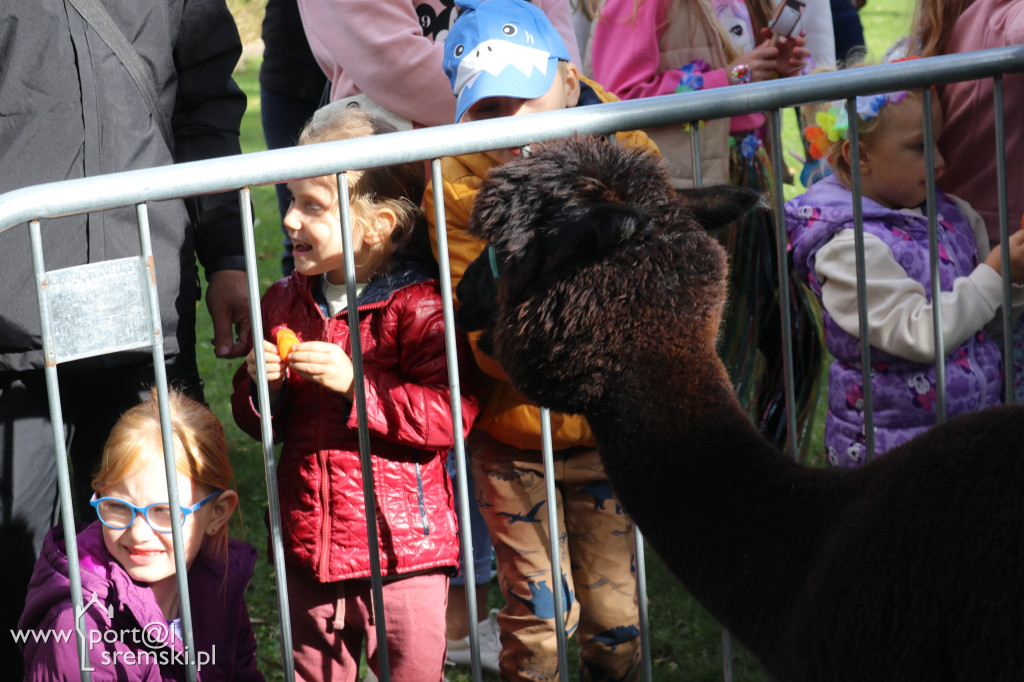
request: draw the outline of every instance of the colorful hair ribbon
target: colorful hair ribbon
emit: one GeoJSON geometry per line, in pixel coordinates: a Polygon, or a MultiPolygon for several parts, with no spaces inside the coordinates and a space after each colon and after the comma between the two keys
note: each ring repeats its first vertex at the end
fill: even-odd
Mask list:
{"type": "MultiPolygon", "coordinates": [[[[815,125],[806,127],[804,135],[810,145],[810,154],[815,159],[820,159],[832,144],[840,139],[847,140],[849,133],[849,122],[844,101],[836,101],[825,111],[818,112],[815,117],[815,125]]],[[[866,123],[876,118],[886,104],[898,104],[904,101],[907,95],[907,90],[856,97],[856,109],[859,121],[866,123]]],[[[892,60],[892,63],[917,59],[917,55],[892,60]]]]}

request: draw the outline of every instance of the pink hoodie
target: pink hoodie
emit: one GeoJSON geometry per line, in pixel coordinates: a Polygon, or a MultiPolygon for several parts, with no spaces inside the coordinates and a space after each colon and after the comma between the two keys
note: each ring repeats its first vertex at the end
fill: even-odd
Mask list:
{"type": "MultiPolygon", "coordinates": [[[[674,93],[681,80],[683,63],[675,65],[670,69],[661,69],[661,40],[668,24],[667,17],[669,2],[665,0],[606,0],[603,5],[600,19],[595,27],[590,48],[594,79],[623,99],[628,100],[674,93]]],[[[733,117],[729,132],[739,132],[761,128],[766,120],[759,112],[733,117]]],[[[730,83],[724,67],[718,67],[702,74],[704,89],[727,87],[730,83]]],[[[684,46],[672,45],[676,49],[684,46]]]]}
{"type": "MultiPolygon", "coordinates": [[[[448,80],[442,68],[444,40],[456,15],[453,0],[421,0],[415,3],[404,0],[297,0],[310,46],[316,59],[331,82],[331,102],[362,92],[378,104],[412,121],[418,127],[455,123],[455,100],[448,80]]],[[[573,63],[581,65],[578,47],[570,16],[569,0],[536,0],[535,4],[543,10],[565,41],[573,63]]]]}
{"type": "MultiPolygon", "coordinates": [[[[944,123],[938,146],[946,163],[946,169],[939,181],[943,189],[968,201],[984,219],[992,242],[998,242],[998,207],[995,144],[993,87],[992,78],[950,84],[940,88],[940,99],[944,113],[944,123]]],[[[1017,0],[976,0],[957,20],[946,49],[947,54],[1024,44],[1024,3],[1017,0]]],[[[1024,126],[1020,125],[1021,113],[1024,109],[1024,74],[1006,74],[1003,81],[1009,220],[1010,234],[1016,230],[1024,212],[1024,194],[1016,189],[1024,176],[1024,126]]]]}

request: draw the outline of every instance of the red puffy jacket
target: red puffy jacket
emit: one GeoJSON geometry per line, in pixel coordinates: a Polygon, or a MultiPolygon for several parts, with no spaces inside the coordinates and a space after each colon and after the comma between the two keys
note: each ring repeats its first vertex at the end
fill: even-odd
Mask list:
{"type": "MultiPolygon", "coordinates": [[[[389,274],[374,278],[359,298],[360,331],[381,566],[384,576],[459,564],[459,542],[451,484],[445,468],[446,454],[454,445],[443,328],[442,301],[436,275],[421,263],[395,264],[389,274]]],[[[286,563],[322,583],[369,576],[370,568],[358,439],[356,409],[346,397],[292,374],[272,415],[275,442],[284,442],[277,473],[286,563]]],[[[283,325],[292,329],[302,341],[319,340],[334,343],[351,353],[347,310],[328,319],[317,277],[310,278],[296,272],[271,286],[262,299],[263,329],[270,340],[283,325]]],[[[261,438],[255,390],[243,364],[235,375],[232,408],[236,424],[254,438],[261,438]]],[[[464,435],[478,413],[475,399],[463,394],[461,404],[464,435]]]]}

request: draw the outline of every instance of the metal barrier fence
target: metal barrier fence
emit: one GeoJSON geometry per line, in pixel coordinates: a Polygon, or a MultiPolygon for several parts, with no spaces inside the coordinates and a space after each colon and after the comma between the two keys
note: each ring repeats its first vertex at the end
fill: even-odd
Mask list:
{"type": "MultiPolygon", "coordinates": [[[[146,206],[150,202],[213,192],[238,191],[241,206],[254,340],[263,338],[249,187],[337,173],[342,217],[349,301],[356,298],[345,171],[429,159],[433,181],[442,283],[449,277],[440,172],[440,157],[524,145],[579,134],[599,134],[768,111],[774,154],[778,263],[785,263],[786,235],[782,218],[781,109],[813,102],[845,100],[852,121],[855,116],[855,96],[921,88],[927,132],[931,130],[930,85],[982,78],[994,79],[997,146],[1001,235],[1004,242],[1009,232],[1001,74],[1024,71],[1024,45],[825,74],[519,117],[395,133],[384,137],[356,139],[34,186],[0,195],[0,233],[28,222],[42,319],[47,381],[56,448],[62,523],[66,538],[76,538],[62,425],[56,365],[74,359],[150,345],[156,370],[170,505],[178,505],[159,318],[146,206]],[[136,205],[142,248],[141,257],[46,272],[39,234],[48,218],[136,205]],[[128,342],[75,345],[59,332],[60,323],[75,312],[76,298],[66,293],[86,286],[99,300],[130,295],[118,322],[137,331],[128,342]]],[[[451,289],[442,285],[453,421],[457,433],[461,420],[451,289]]],[[[474,584],[469,527],[464,443],[456,438],[461,535],[468,587],[474,584]]],[[[185,650],[194,651],[180,524],[172,532],[185,650]]],[[[276,571],[285,679],[294,679],[285,571],[276,571]]],[[[642,538],[636,533],[644,680],[652,676],[647,620],[642,538]]],[[[72,594],[80,628],[84,628],[82,589],[75,542],[67,542],[72,594]]],[[[267,490],[275,566],[284,567],[276,486],[267,490]]],[[[362,381],[355,381],[362,469],[369,470],[369,441],[362,381]]],[[[784,334],[788,432],[795,433],[791,338],[784,334]]],[[[372,509],[368,509],[374,604],[382,603],[380,567],[372,509]]],[[[473,679],[481,678],[474,589],[466,589],[473,654],[473,679]]],[[[935,334],[940,419],[945,411],[941,317],[936,307],[935,334]]],[[[862,215],[855,200],[858,293],[865,300],[862,215]]],[[[263,445],[266,480],[277,480],[269,420],[263,421],[263,445]]],[[[937,259],[934,173],[928,172],[929,215],[933,268],[937,259]]],[[[871,440],[872,423],[868,347],[862,343],[867,432],[871,440]]],[[[788,272],[783,267],[778,274],[784,329],[789,329],[788,272]]],[[[389,679],[383,617],[376,619],[382,679],[389,679]]],[[[265,365],[259,364],[258,398],[261,414],[270,414],[265,365]]],[[[559,570],[555,509],[548,504],[553,574],[559,570]]],[[[855,125],[851,127],[855,196],[861,196],[855,125]]],[[[569,675],[564,627],[559,627],[558,643],[560,670],[569,675]]],[[[550,427],[544,411],[543,439],[546,468],[551,466],[550,427]]],[[[728,635],[723,632],[723,669],[726,680],[732,679],[728,635]]],[[[1004,305],[1004,351],[1011,353],[1009,306],[1004,305]]],[[[358,335],[351,336],[357,377],[363,377],[358,335]]],[[[364,498],[372,505],[372,480],[364,475],[364,498]]],[[[560,590],[554,590],[556,619],[564,612],[560,590]]],[[[868,329],[866,308],[860,305],[860,329],[868,329]]],[[[188,679],[196,680],[195,657],[187,668],[188,679]]],[[[350,306],[349,325],[358,326],[357,310],[350,306]]],[[[1012,385],[1012,368],[1006,363],[1005,385],[1012,385]]],[[[84,636],[77,637],[80,656],[85,656],[84,636]]],[[[933,300],[938,298],[938,277],[933,277],[933,300]]],[[[1008,279],[1004,286],[1004,301],[1011,300],[1008,279]]],[[[1008,253],[1004,250],[1003,271],[1009,271],[1008,253]]],[[[82,680],[92,679],[83,665],[82,680]]],[[[550,475],[549,498],[555,493],[550,475]]],[[[789,443],[795,457],[796,438],[789,443]]]]}

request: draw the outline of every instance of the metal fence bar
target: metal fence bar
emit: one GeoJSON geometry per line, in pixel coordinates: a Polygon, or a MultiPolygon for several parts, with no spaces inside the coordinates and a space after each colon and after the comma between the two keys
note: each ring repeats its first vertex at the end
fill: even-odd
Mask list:
{"type": "Polygon", "coordinates": [[[39,304],[47,390],[55,452],[62,526],[64,533],[73,605],[75,609],[76,641],[80,664],[80,677],[83,682],[92,682],[86,642],[87,627],[84,616],[84,603],[71,490],[58,381],[56,357],[50,325],[49,300],[45,294],[46,278],[39,220],[32,220],[29,224],[30,238],[38,304],[39,304]]]}
{"type": "Polygon", "coordinates": [[[378,533],[376,525],[376,506],[371,459],[363,364],[352,240],[352,229],[347,175],[343,172],[336,175],[341,221],[341,228],[347,295],[351,353],[354,375],[354,401],[357,413],[359,446],[371,573],[372,609],[378,644],[378,660],[379,672],[385,681],[390,680],[386,627],[385,623],[378,533]]]}
{"type": "MultiPolygon", "coordinates": [[[[284,558],[282,530],[271,419],[261,419],[261,434],[270,526],[272,559],[275,570],[275,580],[279,610],[279,624],[281,631],[281,648],[285,679],[289,682],[295,680],[295,672],[290,619],[290,603],[288,594],[286,568],[284,558]]],[[[260,310],[260,296],[252,214],[249,187],[244,187],[238,191],[243,223],[243,241],[251,319],[251,330],[254,348],[260,348],[264,337],[262,317],[260,310]]],[[[260,415],[271,415],[265,355],[256,351],[257,388],[257,403],[260,415]]]]}
{"type": "Polygon", "coordinates": [[[996,73],[1024,72],[1024,45],[856,69],[746,85],[738,88],[713,89],[534,114],[521,117],[473,122],[392,133],[388,144],[365,138],[282,149],[38,185],[5,193],[0,204],[0,232],[28,220],[133,205],[141,199],[153,201],[213,192],[234,191],[241,187],[282,182],[286,180],[482,151],[495,148],[508,148],[580,134],[597,134],[736,115],[858,95],[926,87],[933,84],[988,77],[996,73]]]}
{"type": "Polygon", "coordinates": [[[449,284],[451,280],[450,262],[448,258],[447,232],[444,211],[443,186],[440,158],[433,158],[430,163],[432,185],[434,196],[437,252],[445,255],[439,258],[439,275],[444,321],[446,354],[448,367],[456,465],[456,485],[459,504],[460,548],[465,585],[467,618],[471,648],[471,674],[474,682],[479,682],[482,678],[479,643],[479,626],[477,615],[476,577],[469,506],[476,503],[475,499],[471,502],[468,495],[468,477],[464,437],[462,424],[461,395],[452,290],[449,284]]]}
{"type": "Polygon", "coordinates": [[[550,420],[550,409],[541,407],[540,417],[543,463],[547,503],[547,514],[551,560],[551,575],[554,610],[553,616],[555,629],[559,670],[568,671],[567,640],[565,629],[565,595],[563,591],[559,533],[557,511],[552,436],[550,420]]]}
{"type": "MultiPolygon", "coordinates": [[[[1002,76],[998,74],[993,77],[993,84],[995,139],[996,144],[995,155],[997,167],[997,193],[999,212],[999,232],[1000,244],[1008,244],[1009,235],[1007,182],[1003,83],[1002,76]]],[[[1013,330],[1011,286],[1012,282],[1010,276],[1003,276],[1003,302],[1001,313],[1003,328],[1003,358],[1013,358],[1013,330]]],[[[1004,360],[1004,394],[1006,404],[1012,405],[1017,401],[1014,387],[1014,363],[1004,360]]],[[[1001,253],[1001,265],[1003,273],[1010,273],[1010,250],[1004,247],[1001,253]]]]}
{"type": "Polygon", "coordinates": [[[924,122],[924,141],[926,180],[926,194],[932,305],[933,317],[933,328],[936,370],[937,418],[940,423],[946,420],[946,398],[945,347],[942,329],[941,293],[942,289],[939,265],[937,213],[935,203],[936,197],[935,174],[934,170],[935,156],[934,146],[930,142],[933,138],[934,124],[932,116],[932,91],[925,87],[922,91],[922,102],[924,122]]]}
{"type": "Polygon", "coordinates": [[[634,529],[637,581],[638,613],[641,644],[641,659],[642,667],[641,674],[644,682],[652,682],[653,676],[653,662],[650,642],[649,609],[647,590],[645,550],[643,536],[638,526],[634,525],[634,529]]]}
{"type": "Polygon", "coordinates": [[[781,113],[779,109],[773,109],[769,114],[772,149],[776,152],[772,154],[773,170],[773,194],[775,199],[774,216],[778,288],[783,354],[784,385],[789,454],[795,460],[799,459],[798,434],[796,418],[796,407],[793,351],[792,326],[792,316],[789,273],[787,265],[787,238],[785,222],[785,201],[782,184],[783,165],[781,132],[782,128],[781,113]]]}
{"type": "MultiPolygon", "coordinates": [[[[176,456],[169,408],[166,370],[164,362],[163,340],[155,274],[150,270],[148,293],[155,383],[157,390],[162,442],[170,508],[176,510],[181,508],[177,482],[176,456]]],[[[188,566],[185,556],[183,529],[185,518],[181,518],[171,524],[172,542],[175,564],[175,579],[177,584],[182,632],[182,640],[186,664],[186,679],[190,682],[197,682],[197,665],[191,615],[191,603],[188,585],[188,566]]],[[[149,227],[148,212],[143,202],[136,206],[142,254],[149,268],[153,268],[153,257],[149,227]]]]}
{"type": "MultiPolygon", "coordinates": [[[[849,127],[851,179],[853,198],[858,304],[858,327],[860,331],[862,374],[862,394],[865,423],[864,429],[866,460],[874,459],[876,455],[871,377],[871,346],[863,341],[868,337],[869,328],[867,315],[866,268],[864,253],[863,199],[861,179],[859,135],[856,124],[849,127]]],[[[845,104],[848,120],[857,121],[856,97],[849,97],[845,104]]]]}
{"type": "MultiPolygon", "coordinates": [[[[701,121],[688,122],[691,142],[691,155],[693,174],[693,188],[699,188],[704,186],[701,150],[701,121]]],[[[648,618],[646,603],[641,613],[641,635],[645,682],[649,682],[653,663],[650,648],[648,618]]],[[[733,663],[731,635],[723,625],[721,631],[721,655],[723,674],[723,682],[733,682],[733,663]]],[[[646,575],[643,580],[638,580],[638,588],[642,597],[646,599],[646,575]]],[[[643,548],[642,542],[638,540],[638,557],[643,548]]],[[[638,537],[642,537],[638,528],[638,537]]],[[[638,578],[640,572],[638,563],[638,578]]]]}

